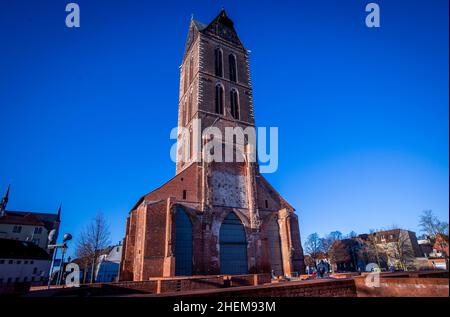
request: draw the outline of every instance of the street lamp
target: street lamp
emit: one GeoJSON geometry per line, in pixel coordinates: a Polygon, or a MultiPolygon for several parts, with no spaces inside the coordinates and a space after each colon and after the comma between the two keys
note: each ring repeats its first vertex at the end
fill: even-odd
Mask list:
{"type": "Polygon", "coordinates": [[[48,288],[50,288],[51,283],[51,279],[54,267],[54,263],[56,258],[56,254],[58,249],[62,249],[62,256],[60,266],[60,270],[57,277],[56,284],[56,285],[60,285],[63,275],[63,271],[64,259],[65,253],[68,247],[66,243],[72,239],[72,235],[69,233],[65,233],[63,237],[63,243],[61,244],[54,244],[56,241],[56,230],[54,229],[50,231],[48,238],[49,239],[49,243],[48,248],[54,250],[52,262],[50,271],[49,275],[48,288]]]}

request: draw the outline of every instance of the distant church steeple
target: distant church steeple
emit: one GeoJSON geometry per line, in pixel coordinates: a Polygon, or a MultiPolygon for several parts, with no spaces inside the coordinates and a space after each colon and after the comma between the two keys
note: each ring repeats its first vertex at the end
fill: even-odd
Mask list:
{"type": "Polygon", "coordinates": [[[0,206],[0,217],[4,216],[6,213],[6,208],[8,201],[9,197],[10,185],[8,185],[7,189],[4,196],[1,201],[0,206]]]}
{"type": "Polygon", "coordinates": [[[61,219],[61,215],[62,203],[61,203],[58,209],[57,214],[57,220],[60,221],[61,219]]]}

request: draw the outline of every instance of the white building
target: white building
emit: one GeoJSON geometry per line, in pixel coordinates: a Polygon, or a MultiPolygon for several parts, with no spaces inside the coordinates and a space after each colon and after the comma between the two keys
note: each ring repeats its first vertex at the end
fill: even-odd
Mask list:
{"type": "Polygon", "coordinates": [[[99,257],[97,269],[96,274],[96,282],[111,282],[116,281],[119,272],[119,268],[122,255],[122,245],[117,245],[111,247],[108,252],[104,254],[99,257]]]}
{"type": "Polygon", "coordinates": [[[31,242],[6,239],[0,239],[0,284],[26,283],[28,282],[34,285],[42,285],[47,282],[51,261],[51,256],[43,249],[31,242]]]}

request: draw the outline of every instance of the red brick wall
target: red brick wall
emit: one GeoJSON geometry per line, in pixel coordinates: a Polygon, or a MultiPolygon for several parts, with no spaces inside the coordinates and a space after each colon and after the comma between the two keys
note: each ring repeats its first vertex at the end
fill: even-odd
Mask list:
{"type": "Polygon", "coordinates": [[[305,266],[303,253],[303,249],[301,244],[299,227],[298,218],[296,214],[292,213],[290,220],[291,239],[293,248],[294,249],[292,258],[293,266],[293,272],[297,272],[299,274],[305,273],[305,266]]]}
{"type": "Polygon", "coordinates": [[[179,201],[194,202],[199,202],[200,200],[198,188],[199,182],[198,164],[193,164],[174,177],[170,180],[160,187],[149,193],[144,197],[147,201],[167,199],[168,197],[172,197],[179,201]],[[186,190],[186,199],[183,199],[183,190],[186,190]]]}
{"type": "Polygon", "coordinates": [[[380,278],[380,287],[370,287],[366,285],[364,277],[359,277],[354,279],[358,297],[438,297],[449,297],[449,280],[445,278],[398,278],[392,277],[384,278],[380,278]]]}
{"type": "Polygon", "coordinates": [[[146,212],[145,235],[143,238],[144,242],[143,255],[143,264],[142,280],[146,280],[150,277],[155,276],[163,276],[166,239],[166,220],[167,202],[164,201],[146,206],[146,212]]]}
{"type": "Polygon", "coordinates": [[[226,279],[229,280],[229,286],[235,287],[238,286],[243,286],[260,285],[268,283],[271,283],[271,274],[267,273],[264,273],[260,274],[237,275],[226,277],[226,279]]]}
{"type": "Polygon", "coordinates": [[[222,276],[213,276],[215,277],[192,278],[184,278],[162,279],[160,281],[160,293],[176,292],[185,291],[207,289],[211,289],[222,288],[224,284],[224,280],[222,276]]]}
{"type": "Polygon", "coordinates": [[[267,285],[253,286],[248,286],[215,290],[191,292],[185,292],[181,294],[177,294],[177,296],[185,296],[189,297],[193,296],[246,297],[356,297],[356,288],[353,280],[349,279],[350,280],[328,281],[330,280],[313,281],[291,282],[267,285]]]}

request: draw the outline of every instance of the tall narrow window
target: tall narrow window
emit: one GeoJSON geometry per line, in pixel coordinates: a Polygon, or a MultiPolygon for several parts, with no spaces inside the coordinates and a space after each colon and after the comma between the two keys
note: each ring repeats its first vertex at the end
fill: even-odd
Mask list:
{"type": "Polygon", "coordinates": [[[192,115],[193,99],[193,91],[191,90],[189,95],[187,107],[186,112],[187,110],[187,124],[190,120],[192,115]]]}
{"type": "Polygon", "coordinates": [[[186,93],[188,86],[188,80],[189,82],[188,75],[188,62],[186,62],[184,69],[184,93],[186,93]]]}
{"type": "Polygon", "coordinates": [[[219,48],[215,50],[215,75],[218,76],[222,77],[223,75],[223,61],[222,52],[219,48]]]}
{"type": "Polygon", "coordinates": [[[231,114],[235,119],[239,119],[239,107],[238,94],[236,90],[234,89],[230,91],[230,100],[231,110],[231,114]]]}
{"type": "Polygon", "coordinates": [[[184,104],[184,125],[187,125],[188,121],[188,102],[186,97],[184,104]]]}
{"type": "Polygon", "coordinates": [[[190,59],[189,74],[190,82],[188,83],[191,83],[193,79],[193,68],[194,64],[193,57],[192,55],[190,59]]]}
{"type": "Polygon", "coordinates": [[[189,144],[189,157],[192,162],[192,160],[194,152],[193,148],[194,144],[194,142],[193,133],[192,128],[189,133],[190,134],[189,137],[190,137],[189,144]]]}
{"type": "Polygon", "coordinates": [[[236,59],[234,55],[232,54],[230,54],[229,57],[229,75],[230,81],[236,82],[237,80],[236,73],[237,75],[237,70],[236,59]]]}
{"type": "Polygon", "coordinates": [[[219,114],[223,114],[223,88],[220,84],[216,85],[215,102],[215,112],[219,114]]]}

